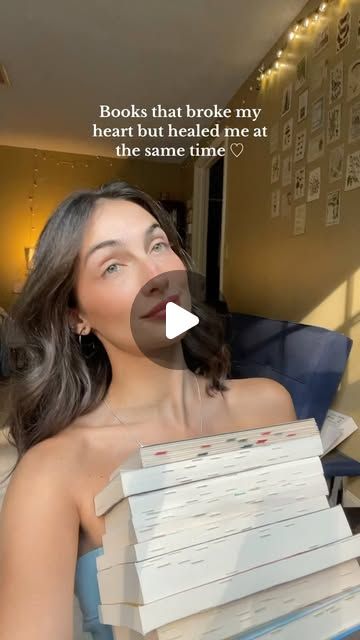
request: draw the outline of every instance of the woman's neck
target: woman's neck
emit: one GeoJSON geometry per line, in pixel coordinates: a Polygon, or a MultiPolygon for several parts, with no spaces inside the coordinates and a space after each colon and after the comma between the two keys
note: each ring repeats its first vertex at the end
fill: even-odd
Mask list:
{"type": "Polygon", "coordinates": [[[139,355],[119,353],[110,355],[112,370],[112,379],[105,398],[113,411],[125,422],[141,422],[153,419],[165,419],[169,422],[188,424],[191,419],[191,407],[194,407],[194,403],[199,403],[197,384],[196,378],[186,365],[181,348],[181,353],[174,353],[172,360],[168,359],[168,366],[164,366],[148,358],[139,355]]]}

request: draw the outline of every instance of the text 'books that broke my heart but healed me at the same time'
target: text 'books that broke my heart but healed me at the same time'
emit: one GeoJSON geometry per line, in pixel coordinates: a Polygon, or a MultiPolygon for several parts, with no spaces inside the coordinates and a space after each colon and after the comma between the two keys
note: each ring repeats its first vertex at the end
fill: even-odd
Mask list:
{"type": "Polygon", "coordinates": [[[341,505],[329,507],[328,490],[320,458],[324,450],[315,420],[309,419],[276,426],[200,437],[141,448],[112,473],[108,485],[94,498],[97,516],[104,515],[106,532],[103,536],[103,554],[96,558],[100,597],[99,616],[102,623],[112,625],[115,640],[226,640],[231,638],[252,639],[302,640],[306,637],[319,640],[341,637],[360,623],[360,535],[353,535],[341,505]]]}

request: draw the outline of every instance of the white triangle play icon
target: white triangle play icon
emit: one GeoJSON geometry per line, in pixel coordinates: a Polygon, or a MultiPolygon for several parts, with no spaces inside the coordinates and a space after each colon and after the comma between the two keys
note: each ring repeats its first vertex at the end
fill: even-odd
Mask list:
{"type": "Polygon", "coordinates": [[[166,337],[170,339],[174,338],[195,326],[199,323],[199,318],[193,314],[172,302],[168,302],[166,305],[166,337]]]}

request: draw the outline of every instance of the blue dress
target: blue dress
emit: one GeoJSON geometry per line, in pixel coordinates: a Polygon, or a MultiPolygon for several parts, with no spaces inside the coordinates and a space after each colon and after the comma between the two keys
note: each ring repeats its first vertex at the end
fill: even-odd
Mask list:
{"type": "Polygon", "coordinates": [[[98,547],[79,557],[77,562],[75,578],[75,593],[78,599],[83,618],[83,631],[91,634],[94,640],[113,640],[112,626],[100,623],[98,615],[98,606],[100,603],[100,596],[98,587],[96,557],[103,554],[103,547],[98,547]]]}

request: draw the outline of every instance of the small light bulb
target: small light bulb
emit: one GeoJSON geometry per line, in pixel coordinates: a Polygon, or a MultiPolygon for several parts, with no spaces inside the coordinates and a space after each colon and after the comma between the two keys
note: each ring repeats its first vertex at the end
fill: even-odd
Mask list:
{"type": "Polygon", "coordinates": [[[288,39],[291,41],[295,38],[295,34],[294,31],[290,31],[288,35],[288,39]]]}
{"type": "Polygon", "coordinates": [[[321,13],[325,12],[325,11],[327,7],[327,2],[323,1],[325,2],[322,2],[319,8],[319,10],[321,13]]]}
{"type": "Polygon", "coordinates": [[[283,50],[281,49],[280,48],[277,52],[277,57],[280,58],[283,54],[283,50]]]}
{"type": "Polygon", "coordinates": [[[274,64],[274,66],[276,70],[280,68],[280,64],[277,60],[274,64]]]}
{"type": "Polygon", "coordinates": [[[319,17],[319,13],[316,12],[313,17],[313,19],[315,22],[318,21],[320,16],[319,17]]]}
{"type": "Polygon", "coordinates": [[[272,71],[271,72],[271,68],[270,67],[267,71],[267,75],[270,76],[272,71]]]}
{"type": "Polygon", "coordinates": [[[310,23],[310,22],[309,18],[305,18],[305,21],[304,19],[303,24],[304,28],[308,28],[308,27],[310,23]]]}

